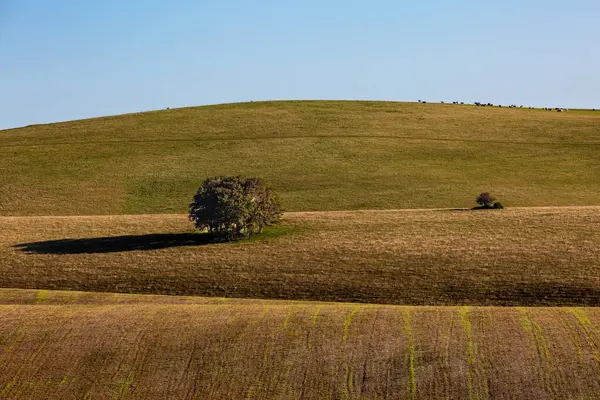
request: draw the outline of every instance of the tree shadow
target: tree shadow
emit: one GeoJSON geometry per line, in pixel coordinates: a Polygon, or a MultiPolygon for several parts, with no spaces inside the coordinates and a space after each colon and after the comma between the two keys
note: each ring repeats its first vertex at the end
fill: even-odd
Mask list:
{"type": "Polygon", "coordinates": [[[18,244],[14,246],[25,253],[34,254],[84,254],[107,253],[137,251],[152,250],[176,247],[194,246],[198,246],[222,242],[222,238],[206,233],[169,233],[165,234],[154,234],[91,238],[73,239],[66,239],[36,242],[18,244]]]}
{"type": "Polygon", "coordinates": [[[483,207],[485,206],[475,206],[477,207],[465,208],[453,208],[439,209],[435,211],[446,212],[458,212],[456,211],[465,212],[488,210],[492,211],[495,210],[501,210],[505,208],[483,207]]]}

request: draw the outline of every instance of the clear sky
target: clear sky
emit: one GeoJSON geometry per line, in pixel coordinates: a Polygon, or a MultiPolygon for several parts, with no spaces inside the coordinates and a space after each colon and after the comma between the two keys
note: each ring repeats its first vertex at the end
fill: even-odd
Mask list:
{"type": "Polygon", "coordinates": [[[0,0],[0,129],[33,124],[164,108],[240,101],[282,99],[364,99],[410,101],[473,101],[541,106],[600,108],[600,0],[504,0],[500,1],[442,0],[195,0],[0,0]]]}

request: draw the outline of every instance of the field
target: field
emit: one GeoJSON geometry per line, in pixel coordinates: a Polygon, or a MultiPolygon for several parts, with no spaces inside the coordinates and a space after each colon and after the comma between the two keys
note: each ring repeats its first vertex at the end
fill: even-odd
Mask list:
{"type": "Polygon", "coordinates": [[[567,113],[440,104],[365,102],[288,101],[235,104],[157,111],[0,131],[0,399],[472,399],[596,399],[600,392],[600,112],[573,110],[567,113]],[[282,224],[251,240],[217,244],[193,229],[185,214],[194,192],[204,177],[238,174],[265,177],[281,195],[286,212],[282,224]],[[476,194],[491,190],[508,208],[501,210],[471,210],[476,194]]]}
{"type": "Polygon", "coordinates": [[[227,244],[202,244],[200,235],[185,233],[191,226],[184,215],[63,217],[0,217],[0,287],[233,297],[428,305],[600,305],[600,207],[574,207],[570,208],[516,208],[499,211],[432,210],[293,213],[287,215],[281,230],[283,235],[256,241],[227,244]]]}
{"type": "Polygon", "coordinates": [[[268,179],[280,192],[286,211],[471,207],[475,196],[482,191],[492,191],[508,206],[547,206],[600,205],[600,113],[556,113],[533,110],[431,104],[379,102],[315,102],[247,103],[168,110],[0,131],[0,215],[76,215],[160,213],[185,213],[194,192],[205,177],[220,174],[256,175],[268,179]]]}
{"type": "Polygon", "coordinates": [[[216,299],[12,290],[0,290],[2,352],[0,356],[0,396],[7,399],[127,398],[338,399],[500,399],[593,398],[600,390],[599,346],[600,311],[595,308],[530,308],[414,307],[216,299]]]}

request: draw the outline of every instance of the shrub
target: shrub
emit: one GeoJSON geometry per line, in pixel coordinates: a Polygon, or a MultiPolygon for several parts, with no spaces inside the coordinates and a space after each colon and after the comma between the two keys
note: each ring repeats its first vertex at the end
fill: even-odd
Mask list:
{"type": "Polygon", "coordinates": [[[189,219],[194,222],[197,229],[206,230],[210,233],[230,239],[246,236],[250,237],[256,233],[261,233],[264,227],[276,224],[280,219],[282,213],[277,194],[259,178],[227,177],[222,177],[207,178],[197,191],[190,206],[189,219]]]}
{"type": "Polygon", "coordinates": [[[483,192],[476,198],[475,202],[481,206],[481,208],[492,208],[492,203],[496,200],[494,196],[487,192],[483,192]]]}
{"type": "Polygon", "coordinates": [[[503,204],[499,202],[496,202],[493,204],[493,208],[496,209],[504,209],[504,208],[503,204]]]}

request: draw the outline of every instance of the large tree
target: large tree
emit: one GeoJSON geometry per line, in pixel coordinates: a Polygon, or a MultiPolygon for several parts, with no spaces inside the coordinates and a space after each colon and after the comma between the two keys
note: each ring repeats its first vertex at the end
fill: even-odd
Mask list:
{"type": "Polygon", "coordinates": [[[261,233],[264,227],[278,223],[282,213],[277,194],[259,178],[227,177],[220,176],[206,179],[202,184],[195,195],[193,201],[190,205],[190,218],[198,229],[207,230],[211,233],[231,238],[245,236],[249,237],[256,233],[261,233]]]}

